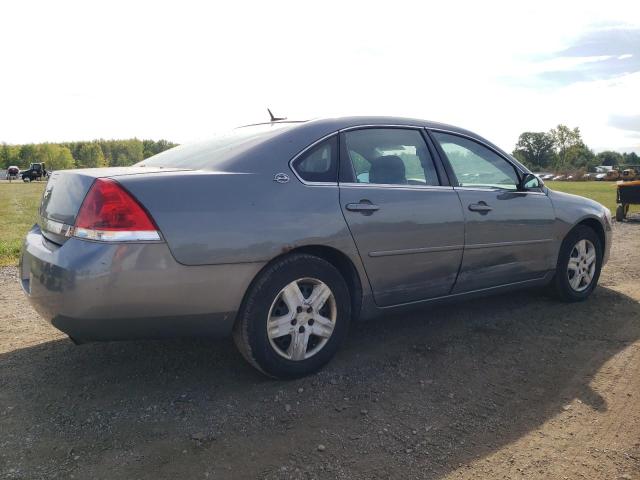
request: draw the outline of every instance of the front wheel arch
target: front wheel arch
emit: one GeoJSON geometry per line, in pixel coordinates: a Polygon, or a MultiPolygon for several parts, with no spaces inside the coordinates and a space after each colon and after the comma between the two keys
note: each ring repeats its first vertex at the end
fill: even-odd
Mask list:
{"type": "Polygon", "coordinates": [[[577,225],[573,227],[571,231],[566,234],[569,235],[577,226],[583,225],[590,228],[595,232],[598,237],[600,242],[600,246],[603,254],[606,249],[606,237],[604,228],[601,222],[594,218],[589,217],[580,221],[577,225]]]}
{"type": "Polygon", "coordinates": [[[566,302],[572,302],[585,300],[591,293],[596,288],[600,274],[605,247],[601,240],[597,230],[587,223],[580,222],[569,231],[562,240],[557,260],[555,273],[548,287],[551,293],[559,299],[566,302]],[[591,284],[587,289],[580,291],[575,291],[570,287],[566,277],[566,266],[571,250],[579,239],[586,239],[592,242],[596,249],[596,266],[595,275],[591,284]]]}

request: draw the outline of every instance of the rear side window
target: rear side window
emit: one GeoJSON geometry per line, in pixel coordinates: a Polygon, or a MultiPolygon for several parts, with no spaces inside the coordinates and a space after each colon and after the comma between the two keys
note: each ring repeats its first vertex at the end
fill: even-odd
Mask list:
{"type": "Polygon", "coordinates": [[[295,171],[304,181],[311,182],[326,182],[337,183],[337,167],[338,163],[337,158],[338,148],[337,135],[330,138],[317,144],[295,160],[292,166],[295,171]]]}

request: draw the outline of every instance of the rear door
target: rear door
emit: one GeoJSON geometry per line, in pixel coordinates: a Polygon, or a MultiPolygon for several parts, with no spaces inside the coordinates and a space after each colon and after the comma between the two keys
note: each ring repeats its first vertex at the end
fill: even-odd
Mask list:
{"type": "Polygon", "coordinates": [[[342,132],[340,139],[340,197],[341,207],[365,267],[373,292],[376,303],[382,307],[446,295],[451,291],[461,263],[464,239],[464,218],[459,199],[453,188],[449,186],[441,166],[434,161],[434,156],[424,132],[418,128],[355,128],[342,132]]]}
{"type": "Polygon", "coordinates": [[[556,266],[553,250],[553,228],[555,221],[555,213],[550,200],[540,188],[523,191],[518,190],[520,174],[513,164],[488,146],[468,137],[449,132],[431,131],[432,135],[441,155],[444,159],[462,205],[466,221],[466,229],[464,257],[454,292],[458,293],[539,278],[556,266]]]}

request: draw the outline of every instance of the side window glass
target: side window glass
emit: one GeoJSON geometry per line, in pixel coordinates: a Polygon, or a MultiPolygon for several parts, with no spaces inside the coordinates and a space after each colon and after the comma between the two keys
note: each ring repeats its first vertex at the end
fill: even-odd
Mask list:
{"type": "Polygon", "coordinates": [[[320,143],[295,160],[292,166],[302,179],[309,182],[337,182],[337,135],[320,143]]]}
{"type": "Polygon", "coordinates": [[[458,181],[458,186],[497,188],[512,190],[516,190],[519,180],[515,168],[503,158],[491,150],[480,144],[466,138],[440,132],[432,133],[444,152],[458,181]]]}
{"type": "Polygon", "coordinates": [[[349,131],[344,133],[345,147],[354,172],[355,182],[360,183],[404,185],[440,185],[433,161],[426,144],[419,130],[414,130],[395,128],[368,128],[360,130],[349,131]]]}

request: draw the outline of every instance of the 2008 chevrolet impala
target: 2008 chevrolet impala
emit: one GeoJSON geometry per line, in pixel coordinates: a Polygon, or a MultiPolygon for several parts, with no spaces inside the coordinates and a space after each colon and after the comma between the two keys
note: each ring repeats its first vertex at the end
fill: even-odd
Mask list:
{"type": "Polygon", "coordinates": [[[185,335],[231,334],[248,362],[273,377],[293,377],[310,373],[325,364],[336,352],[351,322],[402,308],[526,287],[549,286],[565,301],[584,300],[594,289],[611,244],[611,214],[605,207],[588,199],[552,191],[507,153],[471,132],[443,124],[405,118],[355,117],[295,122],[277,122],[243,127],[201,143],[173,148],[131,167],[60,171],[51,175],[43,195],[38,222],[26,236],[21,264],[21,284],[38,312],[77,342],[185,335]]]}

